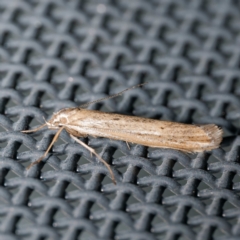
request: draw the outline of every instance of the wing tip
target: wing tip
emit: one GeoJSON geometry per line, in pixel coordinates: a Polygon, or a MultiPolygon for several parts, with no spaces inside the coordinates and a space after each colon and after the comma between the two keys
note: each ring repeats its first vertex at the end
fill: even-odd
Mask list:
{"type": "Polygon", "coordinates": [[[223,136],[223,130],[216,125],[214,124],[208,124],[206,125],[202,125],[200,126],[201,128],[207,135],[211,140],[211,143],[208,150],[211,150],[219,147],[220,143],[222,142],[223,136]]]}

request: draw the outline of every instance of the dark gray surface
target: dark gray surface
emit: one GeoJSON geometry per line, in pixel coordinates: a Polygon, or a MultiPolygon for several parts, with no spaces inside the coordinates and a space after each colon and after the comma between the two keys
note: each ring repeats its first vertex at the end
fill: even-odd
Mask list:
{"type": "Polygon", "coordinates": [[[137,240],[163,239],[168,240],[198,239],[231,240],[240,238],[240,192],[239,138],[237,134],[240,126],[240,1],[162,0],[140,1],[83,1],[77,0],[11,1],[0,0],[0,7],[0,146],[0,240],[65,239],[98,240],[102,239],[137,240]],[[54,136],[55,131],[45,129],[33,134],[24,134],[19,131],[40,125],[60,108],[77,106],[115,93],[142,82],[150,82],[143,87],[126,92],[123,96],[90,106],[90,108],[125,114],[195,124],[215,123],[223,128],[225,137],[221,148],[206,153],[186,154],[173,150],[155,149],[134,145],[129,150],[126,143],[102,138],[88,138],[83,140],[96,150],[111,165],[118,183],[113,186],[107,169],[85,149],[72,141],[67,133],[63,132],[47,158],[40,164],[27,171],[26,167],[42,155],[54,136]]]}

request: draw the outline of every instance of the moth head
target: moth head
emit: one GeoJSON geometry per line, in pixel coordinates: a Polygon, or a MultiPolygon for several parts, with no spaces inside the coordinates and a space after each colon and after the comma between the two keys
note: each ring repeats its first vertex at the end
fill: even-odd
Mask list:
{"type": "Polygon", "coordinates": [[[57,129],[68,124],[69,122],[69,115],[64,111],[62,110],[58,112],[53,114],[51,119],[50,120],[46,122],[49,128],[52,129],[57,129]]]}

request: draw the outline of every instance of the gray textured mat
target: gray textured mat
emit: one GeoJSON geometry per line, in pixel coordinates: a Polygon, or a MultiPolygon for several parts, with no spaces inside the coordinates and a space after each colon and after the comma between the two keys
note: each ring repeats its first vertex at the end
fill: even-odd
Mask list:
{"type": "Polygon", "coordinates": [[[240,126],[240,1],[168,0],[143,1],[139,0],[104,1],[56,0],[0,0],[0,7],[0,204],[0,240],[91,239],[147,240],[160,239],[169,240],[198,239],[231,240],[240,238],[240,175],[239,152],[240,140],[238,133],[240,126]],[[27,171],[26,167],[43,154],[54,136],[55,131],[45,129],[33,134],[24,134],[19,131],[40,125],[55,112],[62,108],[77,106],[115,93],[142,82],[150,82],[143,87],[126,92],[123,96],[93,105],[92,109],[173,121],[198,124],[215,123],[224,129],[225,136],[222,147],[211,152],[190,155],[174,150],[155,149],[134,145],[129,150],[126,143],[102,138],[85,138],[85,142],[96,150],[112,166],[118,184],[113,186],[107,169],[85,149],[72,141],[64,131],[46,159],[40,164],[27,171]]]}

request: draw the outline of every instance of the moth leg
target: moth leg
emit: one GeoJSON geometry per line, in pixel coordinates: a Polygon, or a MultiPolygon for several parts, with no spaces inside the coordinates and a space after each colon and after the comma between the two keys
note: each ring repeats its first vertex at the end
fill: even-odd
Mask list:
{"type": "Polygon", "coordinates": [[[128,142],[126,140],[126,144],[129,150],[131,150],[128,142]]]}
{"type": "MultiPolygon", "coordinates": [[[[66,127],[65,129],[69,134],[70,136],[81,137],[85,138],[89,135],[80,133],[79,132],[73,129],[69,128],[66,127]]],[[[90,152],[92,158],[92,153],[90,150],[90,152]]]]}
{"type": "Polygon", "coordinates": [[[47,150],[45,151],[44,155],[34,162],[33,162],[26,168],[29,169],[34,165],[38,164],[39,163],[46,157],[54,143],[56,142],[61,132],[64,128],[65,127],[61,127],[55,135],[47,150]]]}
{"type": "Polygon", "coordinates": [[[34,129],[30,130],[24,130],[20,132],[26,133],[30,133],[35,132],[41,129],[47,125],[46,123],[34,129]]]}
{"type": "Polygon", "coordinates": [[[77,142],[84,147],[90,151],[90,153],[95,155],[107,168],[111,176],[111,178],[114,184],[116,185],[116,180],[114,176],[113,172],[109,164],[102,159],[100,155],[98,155],[94,149],[90,147],[80,140],[71,134],[69,135],[77,142]]]}

